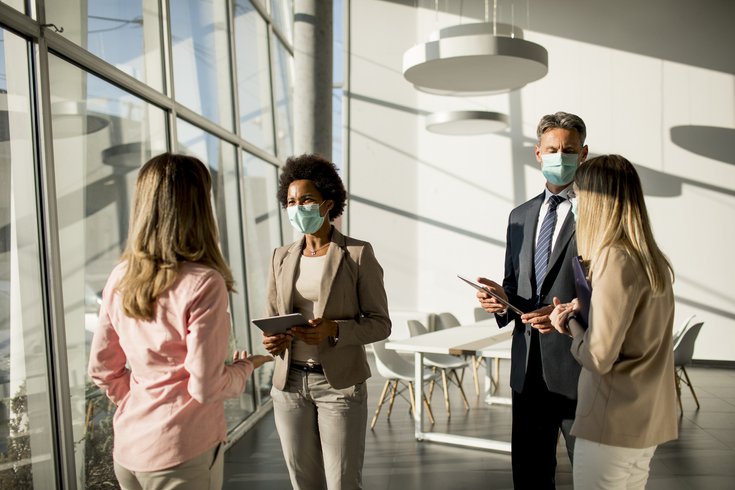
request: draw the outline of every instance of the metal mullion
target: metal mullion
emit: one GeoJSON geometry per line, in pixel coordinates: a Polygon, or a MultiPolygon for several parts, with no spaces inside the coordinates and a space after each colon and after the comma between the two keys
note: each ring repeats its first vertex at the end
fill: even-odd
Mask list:
{"type": "MultiPolygon", "coordinates": [[[[44,30],[40,34],[32,62],[32,75],[36,75],[33,91],[37,96],[37,104],[41,117],[35,120],[34,129],[39,137],[34,139],[36,158],[39,163],[38,192],[40,241],[42,245],[40,252],[40,262],[44,284],[44,311],[47,327],[49,378],[50,398],[52,405],[52,422],[56,428],[57,476],[60,488],[73,490],[77,488],[74,444],[65,324],[63,291],[60,286],[63,281],[60,248],[51,113],[48,47],[44,30]]],[[[45,13],[43,5],[38,5],[39,22],[44,23],[45,13]]]]}
{"type": "Polygon", "coordinates": [[[2,26],[7,29],[23,37],[30,38],[37,40],[40,36],[41,29],[38,22],[37,22],[28,16],[5,4],[0,3],[0,18],[2,18],[2,26]]]}
{"type": "MultiPolygon", "coordinates": [[[[351,149],[350,145],[351,141],[351,104],[352,98],[350,94],[351,86],[351,6],[352,0],[344,0],[343,9],[344,9],[342,26],[344,30],[343,63],[344,69],[342,86],[344,131],[343,150],[344,165],[346,170],[346,184],[348,195],[351,191],[351,149]]],[[[351,223],[351,207],[348,203],[346,218],[347,224],[345,232],[349,234],[351,223]]]]}
{"type": "Polygon", "coordinates": [[[169,6],[169,0],[160,0],[159,6],[162,20],[162,34],[163,72],[166,79],[165,86],[168,99],[171,104],[167,112],[168,125],[169,149],[172,153],[178,150],[177,128],[176,124],[177,114],[175,99],[174,77],[173,56],[173,47],[169,6]]]}

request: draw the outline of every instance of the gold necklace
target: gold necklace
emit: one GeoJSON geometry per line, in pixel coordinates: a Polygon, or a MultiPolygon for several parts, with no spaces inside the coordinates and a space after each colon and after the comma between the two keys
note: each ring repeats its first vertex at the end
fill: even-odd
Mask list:
{"type": "Polygon", "coordinates": [[[329,246],[330,242],[329,242],[324,245],[316,249],[309,249],[309,253],[311,256],[315,256],[317,252],[329,246]]]}

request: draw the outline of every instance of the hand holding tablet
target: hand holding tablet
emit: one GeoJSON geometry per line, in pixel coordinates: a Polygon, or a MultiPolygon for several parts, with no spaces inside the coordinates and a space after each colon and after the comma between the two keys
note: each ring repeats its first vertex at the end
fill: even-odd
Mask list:
{"type": "Polygon", "coordinates": [[[304,316],[299,313],[290,314],[257,319],[253,319],[252,323],[262,330],[265,334],[270,336],[281,333],[286,333],[291,327],[306,327],[310,326],[304,316]]]}
{"type": "Polygon", "coordinates": [[[459,275],[456,276],[476,289],[484,292],[490,296],[494,298],[501,304],[505,306],[519,315],[523,315],[525,313],[518,308],[514,306],[505,299],[500,296],[485,286],[478,284],[463,277],[459,275]]]}

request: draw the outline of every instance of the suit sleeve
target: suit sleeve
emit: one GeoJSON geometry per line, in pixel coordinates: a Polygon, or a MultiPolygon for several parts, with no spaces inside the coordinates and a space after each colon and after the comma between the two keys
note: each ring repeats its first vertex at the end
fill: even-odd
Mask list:
{"type": "Polygon", "coordinates": [[[358,262],[357,295],[360,307],[359,315],[356,319],[344,320],[337,320],[339,327],[339,341],[336,347],[351,345],[364,345],[385,339],[391,334],[391,323],[388,312],[387,296],[385,290],[383,279],[383,270],[376,258],[370,244],[364,244],[358,262]]]}
{"type": "MultiPolygon", "coordinates": [[[[513,259],[514,247],[520,247],[520,244],[514,243],[512,231],[512,223],[513,217],[511,213],[508,224],[506,236],[506,248],[505,253],[504,276],[502,285],[510,303],[514,305],[518,304],[517,300],[518,274],[518,269],[513,259]]],[[[506,310],[505,314],[496,314],[496,321],[501,328],[515,320],[519,316],[510,310],[506,310]]]]}
{"type": "Polygon", "coordinates": [[[269,274],[267,282],[267,297],[266,312],[267,316],[274,316],[278,315],[277,299],[278,295],[275,276],[276,256],[278,249],[274,249],[270,263],[269,274]]]}
{"type": "Polygon", "coordinates": [[[601,261],[601,266],[593,275],[589,326],[585,333],[574,338],[571,351],[573,355],[582,366],[596,373],[603,375],[609,372],[619,356],[621,348],[640,302],[645,286],[641,284],[640,272],[636,262],[621,250],[611,249],[601,261]]]}
{"type": "Polygon", "coordinates": [[[100,309],[98,324],[94,334],[90,350],[88,369],[88,374],[96,385],[105,392],[107,396],[115,405],[119,405],[122,400],[130,391],[130,370],[126,368],[127,358],[120,344],[120,340],[109,315],[109,310],[114,294],[113,289],[109,283],[103,293],[103,302],[100,309]]]}
{"type": "Polygon", "coordinates": [[[188,390],[193,399],[203,404],[237,396],[243,392],[247,379],[253,371],[253,364],[248,361],[239,361],[230,365],[224,365],[228,352],[228,340],[231,327],[230,317],[227,311],[228,297],[224,279],[214,271],[205,276],[195,289],[190,304],[186,338],[187,352],[184,364],[189,374],[188,390]]]}

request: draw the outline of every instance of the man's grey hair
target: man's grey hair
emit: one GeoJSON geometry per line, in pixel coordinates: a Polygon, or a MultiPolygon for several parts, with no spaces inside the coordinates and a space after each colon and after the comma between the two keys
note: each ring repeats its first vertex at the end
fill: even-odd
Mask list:
{"type": "Polygon", "coordinates": [[[580,136],[581,144],[584,145],[586,137],[586,126],[583,120],[578,116],[570,113],[562,112],[556,112],[556,113],[543,116],[540,121],[537,128],[537,137],[539,141],[544,133],[550,130],[559,128],[569,130],[575,130],[580,136]]]}

